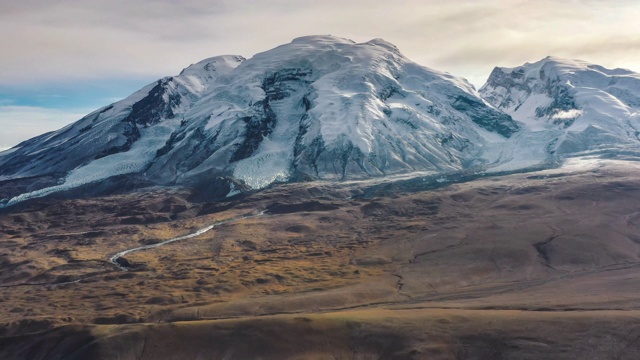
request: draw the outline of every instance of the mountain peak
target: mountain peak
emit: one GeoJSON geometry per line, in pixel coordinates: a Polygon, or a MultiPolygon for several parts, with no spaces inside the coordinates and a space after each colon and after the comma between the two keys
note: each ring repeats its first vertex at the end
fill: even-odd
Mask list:
{"type": "Polygon", "coordinates": [[[224,55],[207,58],[185,68],[180,73],[180,75],[199,75],[205,72],[217,72],[221,74],[227,73],[234,69],[246,59],[244,57],[237,55],[224,55]]]}
{"type": "Polygon", "coordinates": [[[507,67],[496,67],[494,71],[510,74],[527,79],[533,79],[560,78],[564,79],[582,77],[600,77],[623,76],[631,76],[635,77],[639,74],[629,70],[619,68],[611,69],[579,59],[570,59],[554,56],[548,56],[534,63],[526,63],[520,66],[511,68],[507,67]]]}
{"type": "Polygon", "coordinates": [[[638,147],[640,133],[637,127],[640,105],[640,74],[625,69],[610,69],[581,60],[572,60],[549,56],[539,61],[512,68],[496,68],[480,91],[481,95],[493,105],[512,116],[516,120],[525,124],[528,129],[537,132],[547,132],[553,140],[549,142],[548,147],[555,155],[571,153],[608,153],[617,152],[624,148],[630,149],[638,147]]]}
{"type": "Polygon", "coordinates": [[[396,45],[393,44],[383,39],[379,38],[375,38],[363,44],[379,46],[384,48],[390,51],[399,53],[399,50],[396,45]]]}
{"type": "Polygon", "coordinates": [[[303,36],[295,38],[290,42],[293,44],[299,44],[303,43],[312,44],[333,44],[338,43],[351,44],[355,44],[355,42],[349,39],[330,35],[306,35],[308,36],[303,36]]]}
{"type": "Polygon", "coordinates": [[[272,183],[305,179],[335,180],[365,178],[418,171],[453,172],[490,163],[479,154],[490,137],[493,142],[512,136],[520,128],[509,116],[488,105],[464,79],[423,67],[402,56],[395,46],[379,38],[359,44],[347,39],[325,35],[313,35],[294,39],[291,43],[260,53],[247,60],[237,56],[221,56],[205,59],[186,68],[180,76],[164,78],[144,88],[128,98],[85,117],[69,127],[36,139],[0,159],[0,175],[6,179],[53,174],[52,185],[14,198],[10,203],[99,183],[116,185],[115,177],[129,183],[216,187],[215,193],[222,196],[239,188],[262,188],[272,183]]]}
{"type": "MultiPolygon", "coordinates": [[[[363,43],[357,43],[350,39],[338,37],[330,35],[310,35],[293,39],[290,44],[298,45],[302,45],[314,47],[327,47],[333,49],[336,45],[338,46],[342,45],[348,48],[353,46],[357,47],[368,46],[376,46],[384,49],[384,50],[400,54],[398,47],[393,44],[381,38],[376,38],[363,43]]],[[[282,45],[287,49],[287,45],[282,45]]]]}

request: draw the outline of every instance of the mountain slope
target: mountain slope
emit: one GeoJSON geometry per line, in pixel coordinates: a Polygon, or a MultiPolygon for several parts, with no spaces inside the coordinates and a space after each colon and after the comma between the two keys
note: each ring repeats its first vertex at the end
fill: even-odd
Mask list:
{"type": "Polygon", "coordinates": [[[545,134],[541,139],[547,143],[538,145],[557,157],[592,154],[627,153],[640,151],[640,74],[624,69],[609,69],[582,61],[548,57],[537,62],[513,68],[495,68],[480,92],[486,100],[526,126],[524,133],[535,134],[545,134]]]}
{"type": "Polygon", "coordinates": [[[162,145],[170,135],[185,112],[208,91],[210,84],[220,75],[230,71],[245,59],[235,56],[222,56],[204,60],[185,69],[179,76],[163,78],[145,87],[123,100],[100,109],[59,130],[30,139],[0,154],[0,180],[11,180],[47,176],[54,177],[59,185],[47,187],[24,197],[38,197],[119,175],[143,172],[153,160],[158,147],[162,145]]]}
{"type": "Polygon", "coordinates": [[[260,188],[272,182],[306,177],[332,179],[367,177],[418,170],[458,170],[477,156],[482,139],[478,132],[483,127],[509,137],[518,126],[507,116],[486,105],[466,81],[419,66],[402,56],[394,46],[381,40],[360,44],[334,37],[314,36],[296,39],[291,43],[258,55],[244,63],[228,76],[218,91],[214,91],[193,108],[186,128],[179,130],[180,144],[152,168],[150,174],[172,178],[181,173],[190,178],[204,172],[225,170],[251,187],[260,188]],[[192,139],[204,140],[209,146],[189,152],[183,147],[192,139]],[[191,156],[194,152],[204,159],[193,160],[191,156]]]}
{"type": "Polygon", "coordinates": [[[31,139],[0,155],[0,181],[48,175],[56,179],[56,185],[22,194],[8,201],[12,203],[124,175],[134,177],[147,184],[199,186],[221,178],[228,179],[215,185],[231,191],[237,186],[259,189],[279,180],[362,178],[415,171],[450,172],[488,163],[481,155],[488,138],[506,139],[519,130],[518,124],[482,99],[466,80],[420,66],[405,58],[395,46],[379,39],[360,44],[345,39],[328,36],[308,36],[245,60],[237,55],[207,59],[186,69],[178,76],[161,79],[119,102],[99,110],[60,130],[31,139]]]}

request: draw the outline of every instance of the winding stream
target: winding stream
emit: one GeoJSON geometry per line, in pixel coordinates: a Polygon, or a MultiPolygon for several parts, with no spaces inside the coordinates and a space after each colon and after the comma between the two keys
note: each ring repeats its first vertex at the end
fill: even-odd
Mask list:
{"type": "Polygon", "coordinates": [[[244,215],[220,221],[189,234],[169,239],[158,243],[136,247],[119,252],[109,258],[109,262],[115,265],[123,271],[128,271],[128,267],[117,261],[123,257],[134,252],[143,251],[155,248],[175,242],[196,237],[205,233],[220,225],[240,220],[260,217],[264,215],[264,211],[262,211],[254,215],[244,215]]]}

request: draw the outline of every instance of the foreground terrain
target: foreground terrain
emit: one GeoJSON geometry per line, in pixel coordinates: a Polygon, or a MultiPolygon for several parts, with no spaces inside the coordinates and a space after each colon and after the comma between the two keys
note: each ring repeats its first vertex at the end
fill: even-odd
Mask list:
{"type": "Polygon", "coordinates": [[[229,198],[227,202],[208,203],[203,196],[182,190],[160,189],[99,198],[57,201],[44,199],[9,208],[0,214],[0,359],[47,359],[274,358],[368,359],[373,358],[440,359],[560,358],[635,359],[640,355],[640,164],[634,162],[574,159],[561,168],[500,176],[457,179],[404,178],[393,181],[315,182],[279,185],[258,192],[229,198]],[[217,224],[202,234],[113,258],[116,253],[188,235],[217,224]]]}

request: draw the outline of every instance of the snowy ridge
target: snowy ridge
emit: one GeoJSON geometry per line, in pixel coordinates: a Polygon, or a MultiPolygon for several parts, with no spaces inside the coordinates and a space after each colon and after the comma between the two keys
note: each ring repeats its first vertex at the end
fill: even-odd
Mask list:
{"type": "Polygon", "coordinates": [[[25,193],[15,193],[0,202],[8,205],[92,184],[105,184],[114,177],[130,176],[137,184],[220,188],[214,193],[233,195],[244,189],[259,189],[276,182],[312,180],[355,180],[420,172],[448,174],[464,171],[510,171],[553,163],[568,155],[637,150],[640,97],[640,76],[627,70],[610,70],[583,62],[548,58],[516,68],[496,68],[479,93],[466,80],[416,64],[402,55],[395,46],[379,38],[363,43],[331,36],[306,36],[248,59],[231,55],[209,58],[185,68],[179,75],[160,79],[121,101],[98,110],[61,130],[36,137],[0,154],[0,181],[47,177],[25,193]]]}
{"type": "Polygon", "coordinates": [[[528,132],[547,132],[542,138],[546,143],[537,145],[538,148],[548,147],[549,153],[561,158],[570,155],[628,151],[636,152],[640,151],[639,131],[640,125],[640,74],[624,69],[609,69],[582,61],[548,57],[537,62],[513,68],[495,68],[485,85],[480,89],[480,93],[491,103],[525,125],[528,132]]]}

